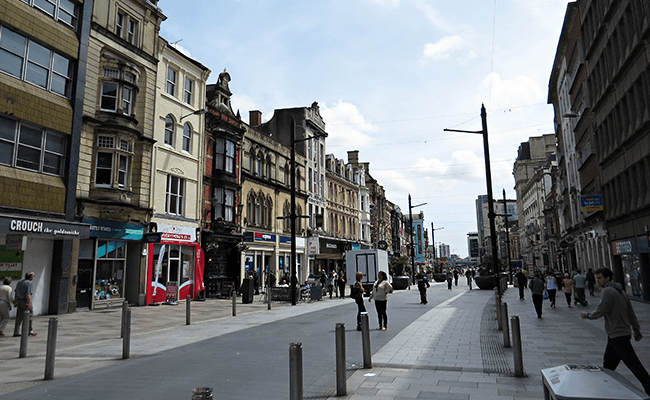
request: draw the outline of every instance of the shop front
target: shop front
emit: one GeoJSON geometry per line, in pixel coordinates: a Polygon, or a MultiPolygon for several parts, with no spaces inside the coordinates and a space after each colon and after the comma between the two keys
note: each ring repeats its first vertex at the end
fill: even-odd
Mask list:
{"type": "Polygon", "coordinates": [[[125,300],[132,304],[141,305],[140,277],[141,267],[142,239],[144,230],[142,225],[115,221],[86,218],[82,221],[90,225],[90,239],[80,241],[79,254],[77,290],[76,289],[77,308],[88,308],[92,309],[117,306],[125,300]]]}
{"type": "Polygon", "coordinates": [[[308,242],[310,251],[310,257],[313,256],[314,264],[314,269],[313,273],[317,275],[324,270],[327,272],[338,270],[343,270],[345,267],[345,252],[351,250],[360,250],[360,244],[346,241],[324,238],[309,238],[308,242]],[[317,253],[312,253],[313,251],[317,251],[317,253]]]}
{"type": "Polygon", "coordinates": [[[630,298],[646,301],[650,301],[650,249],[648,235],[614,241],[612,243],[613,269],[615,281],[619,282],[623,284],[626,292],[630,298]]]}
{"type": "Polygon", "coordinates": [[[168,224],[158,223],[156,229],[160,235],[160,243],[147,243],[147,286],[146,305],[168,302],[172,303],[178,300],[186,299],[188,295],[193,299],[197,299],[199,292],[203,290],[204,255],[201,247],[197,240],[196,227],[187,227],[168,224]]]}
{"type": "MultiPolygon", "coordinates": [[[[256,271],[258,278],[258,284],[262,287],[266,287],[266,282],[262,282],[270,269],[275,279],[274,285],[281,285],[283,280],[290,281],[291,257],[291,238],[292,237],[260,232],[249,231],[244,233],[243,240],[247,247],[243,253],[245,274],[248,275],[249,271],[256,271]]],[[[303,268],[303,261],[305,253],[305,240],[301,237],[296,237],[296,263],[297,275],[300,282],[304,282],[307,278],[308,273],[303,268]]]]}
{"type": "MultiPolygon", "coordinates": [[[[17,282],[24,278],[24,274],[29,271],[33,271],[36,275],[33,281],[34,295],[33,307],[35,315],[46,314],[57,314],[63,312],[68,312],[68,289],[74,282],[75,273],[74,269],[77,259],[77,245],[80,239],[89,238],[89,224],[44,218],[30,218],[22,216],[0,214],[0,278],[10,277],[14,280],[11,285],[14,289],[17,282]]],[[[15,315],[15,307],[11,315],[15,315]]]]}

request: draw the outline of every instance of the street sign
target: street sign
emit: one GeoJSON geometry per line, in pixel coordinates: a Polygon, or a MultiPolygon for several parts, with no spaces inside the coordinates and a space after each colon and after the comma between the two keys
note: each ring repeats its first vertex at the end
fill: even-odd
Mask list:
{"type": "Polygon", "coordinates": [[[386,241],[382,240],[377,243],[377,248],[381,250],[386,250],[388,247],[388,245],[386,241]]]}

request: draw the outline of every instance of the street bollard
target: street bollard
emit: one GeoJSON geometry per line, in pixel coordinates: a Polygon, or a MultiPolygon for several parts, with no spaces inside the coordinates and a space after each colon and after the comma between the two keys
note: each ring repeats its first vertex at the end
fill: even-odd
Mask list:
{"type": "Polygon", "coordinates": [[[122,305],[122,312],[121,327],[121,331],[120,338],[122,338],[124,337],[125,325],[126,314],[128,307],[128,301],[126,300],[125,299],[122,305]]]}
{"type": "Polygon", "coordinates": [[[192,390],[192,400],[208,400],[213,399],[213,388],[209,387],[200,387],[192,390]]]}
{"type": "Polygon", "coordinates": [[[125,321],[123,341],[123,354],[121,358],[126,359],[130,358],[130,346],[131,324],[131,308],[127,308],[125,315],[125,321]]]}
{"type": "Polygon", "coordinates": [[[46,350],[46,356],[45,369],[44,380],[52,380],[54,376],[55,353],[56,349],[56,344],[58,325],[58,318],[54,317],[49,319],[48,330],[48,334],[46,350]]]}
{"type": "Polygon", "coordinates": [[[501,312],[503,321],[503,325],[504,347],[506,348],[510,348],[511,346],[509,328],[508,314],[508,310],[507,303],[502,303],[501,307],[502,311],[501,312]]]}
{"type": "Polygon", "coordinates": [[[289,356],[290,364],[290,400],[303,400],[303,382],[302,359],[302,343],[290,343],[290,352],[289,356]]]}
{"type": "Polygon", "coordinates": [[[512,332],[513,347],[515,370],[515,377],[524,377],[523,358],[520,325],[520,321],[518,316],[514,316],[511,318],[512,332]]]}
{"type": "Polygon", "coordinates": [[[186,302],[186,325],[190,325],[191,323],[191,300],[190,295],[187,295],[186,302]]]}
{"type": "Polygon", "coordinates": [[[503,328],[501,312],[501,306],[500,297],[497,288],[497,291],[495,291],[496,305],[496,311],[497,319],[498,329],[500,332],[503,328]]]}
{"type": "Polygon", "coordinates": [[[29,337],[31,321],[30,320],[31,315],[29,311],[24,311],[23,316],[22,328],[20,345],[19,354],[19,358],[26,358],[27,354],[28,337],[29,337]]]}
{"type": "Polygon", "coordinates": [[[232,298],[232,316],[236,316],[236,293],[233,289],[232,298]]]}
{"type": "Polygon", "coordinates": [[[345,333],[345,323],[336,323],[336,327],[335,331],[336,335],[336,374],[337,396],[345,396],[347,391],[346,386],[346,356],[345,333]]]}
{"type": "Polygon", "coordinates": [[[269,269],[268,276],[267,285],[266,289],[267,305],[267,309],[270,310],[271,310],[272,295],[271,292],[271,276],[270,271],[269,269]]]}
{"type": "Polygon", "coordinates": [[[364,368],[368,369],[372,368],[371,351],[370,337],[369,328],[369,320],[367,312],[362,312],[361,315],[362,341],[363,354],[363,358],[364,368]]]}

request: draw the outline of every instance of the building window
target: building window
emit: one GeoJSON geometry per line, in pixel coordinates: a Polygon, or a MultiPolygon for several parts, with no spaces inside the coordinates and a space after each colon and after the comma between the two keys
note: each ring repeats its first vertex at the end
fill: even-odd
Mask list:
{"type": "Polygon", "coordinates": [[[68,0],[23,0],[23,2],[39,9],[51,16],[56,20],[65,24],[73,28],[76,28],[79,14],[79,6],[75,2],[68,0]]]}
{"type": "Polygon", "coordinates": [[[100,109],[103,111],[115,112],[131,116],[133,112],[135,80],[135,75],[117,69],[109,68],[103,68],[103,78],[101,90],[100,105],[100,109]]]}
{"type": "Polygon", "coordinates": [[[183,135],[183,150],[191,154],[192,152],[192,131],[191,127],[189,123],[184,124],[183,135]]]}
{"type": "Polygon", "coordinates": [[[167,176],[166,197],[166,207],[165,209],[166,213],[176,215],[183,216],[184,196],[184,186],[185,184],[184,179],[175,176],[169,175],[167,176]]]}
{"type": "Polygon", "coordinates": [[[132,155],[133,155],[132,142],[114,136],[100,135],[97,139],[97,152],[95,168],[95,186],[100,187],[114,187],[123,190],[128,189],[128,180],[132,155]]]}
{"type": "Polygon", "coordinates": [[[125,40],[129,43],[135,45],[136,41],[138,25],[138,21],[133,17],[122,11],[118,11],[116,19],[115,34],[119,37],[125,40]]]}
{"type": "Polygon", "coordinates": [[[66,136],[33,126],[28,125],[16,120],[0,117],[0,163],[14,167],[25,169],[37,172],[59,176],[63,175],[66,155],[67,141],[66,136]]]}
{"type": "Polygon", "coordinates": [[[215,218],[221,217],[224,221],[229,222],[234,222],[234,209],[235,191],[233,190],[222,188],[215,188],[214,202],[215,218]]]}
{"type": "Polygon", "coordinates": [[[188,78],[185,78],[184,93],[184,102],[191,105],[193,100],[193,95],[194,81],[188,78]]]}
{"type": "Polygon", "coordinates": [[[167,89],[166,91],[169,95],[174,96],[176,95],[177,75],[178,75],[177,71],[176,71],[170,67],[168,67],[167,74],[167,89]]]}
{"type": "Polygon", "coordinates": [[[27,38],[0,25],[0,70],[28,82],[47,90],[65,96],[69,98],[72,75],[72,62],[66,58],[34,42],[27,38]]]}
{"type": "Polygon", "coordinates": [[[234,173],[235,165],[235,143],[231,141],[227,140],[223,138],[216,138],[215,143],[216,148],[215,153],[215,168],[225,171],[229,173],[234,173]]]}
{"type": "Polygon", "coordinates": [[[165,130],[164,143],[172,147],[174,147],[175,128],[175,122],[172,116],[168,114],[165,120],[165,130]]]}

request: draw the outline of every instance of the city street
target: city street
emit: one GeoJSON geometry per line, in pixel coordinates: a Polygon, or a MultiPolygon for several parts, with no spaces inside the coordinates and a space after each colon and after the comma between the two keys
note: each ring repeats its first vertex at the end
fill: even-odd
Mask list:
{"type": "MultiPolygon", "coordinates": [[[[355,330],[356,307],[351,299],[329,299],[296,305],[276,304],[270,312],[263,303],[237,304],[237,317],[231,317],[230,300],[211,300],[192,303],[194,320],[190,326],[184,325],[185,306],[133,307],[134,319],[131,359],[121,360],[121,341],[119,337],[119,310],[84,312],[60,316],[55,380],[43,381],[47,315],[35,318],[39,336],[30,338],[28,358],[18,359],[19,338],[6,337],[1,340],[1,399],[190,399],[192,387],[213,386],[216,399],[289,399],[289,343],[302,343],[304,398],[341,398],[335,396],[335,324],[342,321],[346,327],[348,399],[382,398],[496,399],[543,398],[540,369],[563,364],[600,364],[605,341],[603,321],[583,321],[579,317],[580,308],[568,308],[558,301],[558,308],[551,309],[545,304],[544,319],[537,320],[530,298],[519,302],[516,288],[510,288],[504,296],[512,315],[520,315],[526,377],[514,378],[512,350],[502,348],[502,333],[496,330],[494,315],[495,296],[493,291],[469,290],[462,279],[450,292],[444,284],[433,284],[429,291],[429,305],[420,305],[416,289],[394,292],[388,303],[388,331],[377,331],[374,304],[366,302],[370,317],[373,369],[362,369],[361,334],[355,330]],[[110,339],[94,333],[91,328],[103,323],[116,326],[110,339]]],[[[650,332],[650,305],[634,302],[644,334],[650,332]]],[[[644,340],[633,345],[646,367],[650,359],[650,341],[647,334],[644,340]]],[[[637,386],[637,380],[622,366],[617,370],[637,386]]],[[[591,308],[597,304],[597,298],[591,298],[591,308]]]]}

